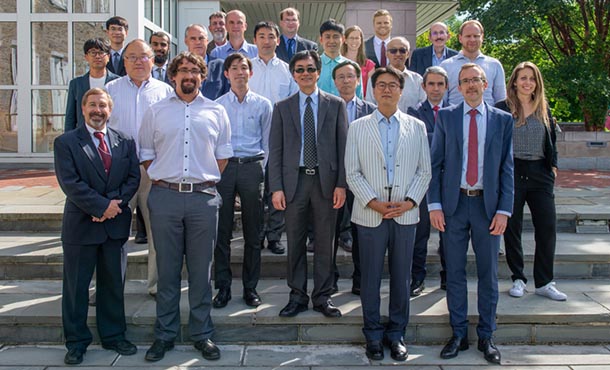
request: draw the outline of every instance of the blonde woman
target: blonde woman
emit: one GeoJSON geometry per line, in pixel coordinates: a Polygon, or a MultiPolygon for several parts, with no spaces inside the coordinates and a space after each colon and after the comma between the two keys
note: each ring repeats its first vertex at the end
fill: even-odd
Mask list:
{"type": "Polygon", "coordinates": [[[341,50],[341,55],[355,62],[360,66],[362,74],[363,93],[363,97],[366,97],[366,89],[369,71],[370,72],[375,70],[375,63],[369,59],[366,58],[364,47],[363,32],[359,26],[352,26],[345,30],[345,41],[342,45],[341,50]]]}
{"type": "Polygon", "coordinates": [[[534,269],[535,293],[557,301],[565,301],[568,297],[556,288],[553,279],[554,259],[556,243],[556,214],[553,190],[557,170],[556,129],[546,101],[542,76],[537,66],[530,62],[522,62],[515,67],[507,86],[507,99],[495,105],[513,114],[515,122],[513,133],[515,194],[513,214],[509,221],[504,236],[507,262],[512,274],[513,285],[508,294],[516,298],[523,296],[527,281],[523,272],[524,266],[522,242],[522,231],[523,209],[526,201],[531,212],[535,238],[535,250],[534,269]]]}

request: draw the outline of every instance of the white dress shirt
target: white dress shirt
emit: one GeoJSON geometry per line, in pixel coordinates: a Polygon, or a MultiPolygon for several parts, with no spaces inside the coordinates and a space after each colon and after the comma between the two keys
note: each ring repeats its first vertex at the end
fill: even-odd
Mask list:
{"type": "Polygon", "coordinates": [[[270,100],[272,104],[284,99],[294,94],[300,90],[289,70],[288,64],[275,56],[266,64],[260,57],[253,58],[252,61],[253,76],[249,79],[249,86],[252,91],[270,100]]]}
{"type": "MultiPolygon", "coordinates": [[[[398,105],[399,110],[403,112],[407,112],[409,107],[415,108],[422,102],[427,99],[427,96],[421,85],[424,79],[418,74],[409,70],[405,67],[402,73],[405,79],[405,84],[398,105]]],[[[377,105],[377,102],[373,94],[372,79],[369,77],[366,90],[371,92],[364,99],[377,105]]]]}

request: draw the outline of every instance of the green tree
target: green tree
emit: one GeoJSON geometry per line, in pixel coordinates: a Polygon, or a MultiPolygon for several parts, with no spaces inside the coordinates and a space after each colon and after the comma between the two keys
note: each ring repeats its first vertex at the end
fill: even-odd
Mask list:
{"type": "Polygon", "coordinates": [[[501,60],[508,75],[516,64],[522,61],[529,60],[537,64],[543,71],[547,93],[555,115],[561,119],[583,119],[588,130],[596,130],[602,127],[610,99],[610,0],[531,0],[525,1],[503,0],[461,0],[460,5],[460,16],[480,20],[485,28],[485,52],[501,60]]]}

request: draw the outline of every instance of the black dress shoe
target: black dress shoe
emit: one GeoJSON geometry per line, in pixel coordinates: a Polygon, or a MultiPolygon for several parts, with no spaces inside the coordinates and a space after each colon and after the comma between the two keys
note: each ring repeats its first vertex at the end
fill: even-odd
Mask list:
{"type": "Polygon", "coordinates": [[[500,364],[501,360],[501,355],[499,351],[491,338],[486,339],[478,339],[478,350],[484,353],[484,357],[488,362],[496,364],[500,364]]]}
{"type": "Polygon", "coordinates": [[[331,300],[329,299],[328,301],[320,305],[316,305],[313,307],[314,311],[321,312],[324,316],[332,318],[338,318],[342,316],[341,312],[338,308],[334,306],[331,300]]]}
{"type": "Polygon", "coordinates": [[[271,253],[280,255],[285,253],[285,248],[281,242],[279,241],[270,241],[268,244],[268,248],[271,252],[271,253]]]}
{"type": "Polygon", "coordinates": [[[230,288],[220,288],[217,294],[213,299],[212,304],[214,308],[222,308],[226,306],[231,299],[231,292],[230,288]]]}
{"type": "Polygon", "coordinates": [[[199,341],[195,342],[194,347],[202,352],[202,356],[207,360],[216,360],[220,359],[220,351],[218,347],[209,339],[199,341]]]}
{"type": "Polygon", "coordinates": [[[245,288],[243,294],[243,298],[246,304],[247,305],[251,307],[256,307],[260,306],[262,302],[259,295],[258,294],[255,289],[251,288],[245,288]]]}
{"type": "Polygon", "coordinates": [[[353,286],[351,290],[352,294],[360,296],[361,291],[360,287],[354,286],[353,286]]]}
{"type": "Polygon", "coordinates": [[[161,360],[164,356],[166,352],[174,348],[174,342],[165,341],[158,339],[156,339],[146,353],[145,360],[149,361],[154,362],[161,360]]]}
{"type": "Polygon", "coordinates": [[[316,242],[311,240],[307,243],[307,244],[306,248],[307,252],[313,253],[315,249],[314,243],[316,242]]]}
{"type": "Polygon", "coordinates": [[[137,348],[134,344],[124,339],[118,341],[107,343],[102,343],[103,348],[108,350],[112,350],[122,355],[132,355],[137,353],[137,348]]]}
{"type": "Polygon", "coordinates": [[[425,288],[425,285],[423,280],[412,280],[411,282],[410,289],[410,293],[411,297],[416,297],[420,295],[421,295],[425,288]]]}
{"type": "Polygon", "coordinates": [[[69,349],[64,358],[64,363],[70,365],[76,365],[82,363],[83,359],[83,356],[86,351],[86,350],[78,348],[73,348],[69,349]]]}
{"type": "Polygon", "coordinates": [[[367,341],[366,348],[366,356],[371,360],[379,361],[383,360],[384,356],[384,352],[383,347],[381,341],[367,341]]]}
{"type": "Polygon", "coordinates": [[[440,286],[441,290],[447,291],[446,273],[445,271],[441,271],[440,274],[440,286]]]}
{"type": "Polygon", "coordinates": [[[408,350],[406,346],[403,341],[404,340],[396,340],[391,342],[389,346],[391,353],[391,357],[396,361],[404,361],[407,359],[408,355],[408,350]]]}
{"type": "Polygon", "coordinates": [[[463,351],[469,349],[468,338],[453,336],[447,343],[442,350],[440,354],[440,358],[447,359],[454,358],[458,356],[459,351],[463,351]]]}
{"type": "Polygon", "coordinates": [[[293,317],[299,314],[300,313],[308,310],[308,306],[304,304],[300,304],[295,302],[290,302],[280,311],[279,316],[282,317],[293,317]]]}
{"type": "Polygon", "coordinates": [[[344,240],[340,239],[338,245],[347,252],[352,253],[353,241],[352,239],[348,239],[344,240]]]}

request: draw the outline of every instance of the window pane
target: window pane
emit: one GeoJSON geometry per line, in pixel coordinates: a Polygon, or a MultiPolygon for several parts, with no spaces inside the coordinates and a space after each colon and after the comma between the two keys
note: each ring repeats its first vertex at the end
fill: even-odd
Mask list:
{"type": "Polygon", "coordinates": [[[162,27],[166,32],[171,33],[170,23],[172,18],[171,16],[172,14],[170,11],[170,0],[164,0],[163,6],[164,10],[163,19],[163,23],[162,27]]]}
{"type": "Polygon", "coordinates": [[[47,153],[53,151],[53,140],[63,132],[65,108],[66,106],[67,90],[32,90],[32,128],[33,152],[38,153],[47,153]]]}
{"type": "Polygon", "coordinates": [[[101,38],[106,38],[106,35],[104,31],[105,23],[103,22],[96,23],[92,22],[73,22],[73,59],[74,65],[73,78],[82,75],[88,71],[88,65],[84,58],[84,52],[83,48],[84,44],[88,39],[100,37],[101,38]]]}
{"type": "Polygon", "coordinates": [[[67,0],[32,0],[32,13],[67,13],[67,0]]]}
{"type": "Polygon", "coordinates": [[[68,24],[64,22],[32,22],[32,84],[68,85],[68,50],[67,30],[68,24]]]}
{"type": "Polygon", "coordinates": [[[0,0],[0,13],[16,13],[16,0],[0,0]]]}
{"type": "Polygon", "coordinates": [[[152,10],[153,6],[152,4],[153,0],[144,0],[145,12],[145,18],[151,21],[152,21],[152,10]]]}
{"type": "Polygon", "coordinates": [[[153,17],[152,22],[158,26],[161,26],[161,0],[153,0],[153,17]]]}
{"type": "Polygon", "coordinates": [[[73,0],[73,13],[109,13],[109,0],[73,0]]]}
{"type": "Polygon", "coordinates": [[[17,46],[16,23],[12,22],[0,22],[0,85],[15,85],[17,77],[17,46]]]}
{"type": "Polygon", "coordinates": [[[17,90],[0,90],[0,152],[17,152],[17,140],[18,136],[17,125],[17,90]]]}

